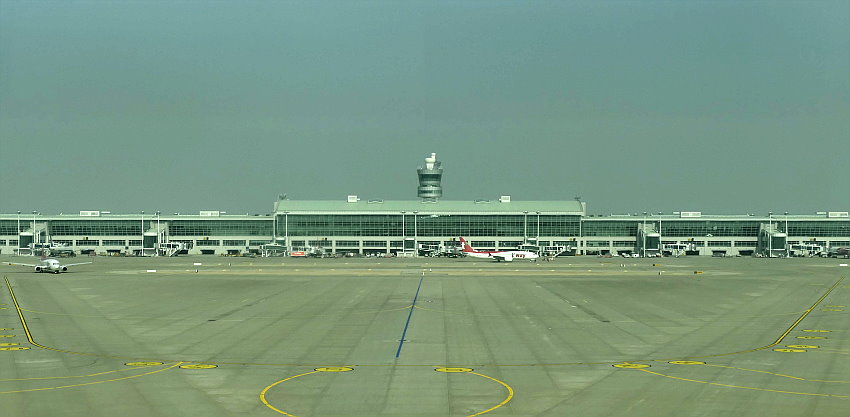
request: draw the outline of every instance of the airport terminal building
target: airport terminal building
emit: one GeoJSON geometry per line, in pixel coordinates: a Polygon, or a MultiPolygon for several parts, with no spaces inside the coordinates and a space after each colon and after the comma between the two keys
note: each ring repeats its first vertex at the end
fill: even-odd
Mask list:
{"type": "Polygon", "coordinates": [[[400,201],[370,200],[351,195],[344,199],[324,201],[300,201],[279,197],[271,214],[239,215],[225,214],[218,211],[204,211],[195,215],[154,213],[116,214],[99,211],[85,211],[75,215],[27,213],[0,214],[0,253],[28,255],[40,246],[53,245],[75,254],[146,255],[179,253],[217,255],[273,254],[278,255],[341,254],[418,256],[445,252],[446,248],[456,247],[458,238],[463,236],[478,250],[514,249],[523,244],[557,248],[560,255],[606,255],[635,254],[639,256],[676,255],[731,256],[782,256],[826,253],[831,248],[850,246],[850,217],[846,211],[831,211],[812,214],[710,215],[699,212],[643,213],[624,215],[587,215],[586,203],[575,200],[561,201],[517,201],[506,195],[492,200],[458,201],[442,200],[442,168],[433,153],[419,170],[418,200],[400,201]]]}

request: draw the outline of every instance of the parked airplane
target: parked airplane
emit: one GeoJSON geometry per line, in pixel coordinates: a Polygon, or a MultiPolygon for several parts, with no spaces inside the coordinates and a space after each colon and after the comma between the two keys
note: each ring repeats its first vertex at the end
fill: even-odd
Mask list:
{"type": "Polygon", "coordinates": [[[460,241],[463,246],[462,252],[467,256],[479,258],[493,259],[498,262],[504,261],[509,263],[515,259],[528,259],[535,260],[540,257],[537,253],[519,250],[503,251],[477,251],[468,244],[463,237],[460,237],[460,241]]]}
{"type": "Polygon", "coordinates": [[[33,267],[36,272],[51,272],[55,274],[62,272],[67,272],[69,266],[73,266],[86,264],[90,264],[93,262],[87,262],[70,264],[62,265],[58,260],[54,259],[46,258],[48,259],[43,259],[37,264],[32,264],[16,263],[6,262],[7,264],[17,266],[22,266],[33,267]]]}

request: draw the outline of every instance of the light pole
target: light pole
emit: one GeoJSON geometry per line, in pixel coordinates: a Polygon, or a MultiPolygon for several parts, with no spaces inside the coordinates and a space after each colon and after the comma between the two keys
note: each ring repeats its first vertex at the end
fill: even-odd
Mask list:
{"type": "Polygon", "coordinates": [[[772,257],[772,242],[773,238],[772,223],[772,212],[769,212],[769,230],[768,239],[769,247],[768,258],[772,257]]]}
{"type": "Polygon", "coordinates": [[[536,237],[537,241],[536,244],[539,245],[540,233],[540,211],[536,211],[537,217],[537,230],[536,237]]]}
{"type": "Polygon", "coordinates": [[[585,214],[583,214],[579,216],[579,220],[578,239],[578,246],[577,250],[579,254],[583,254],[583,249],[580,249],[583,247],[582,232],[582,225],[583,215],[585,214]]]}
{"type": "Polygon", "coordinates": [[[414,250],[415,256],[417,256],[418,258],[419,252],[417,238],[417,215],[418,211],[414,210],[413,212],[414,216],[414,250]]]}
{"type": "Polygon", "coordinates": [[[159,256],[160,246],[161,246],[160,241],[161,232],[160,225],[160,213],[162,213],[158,210],[154,213],[156,214],[157,228],[157,234],[156,245],[157,243],[155,254],[156,252],[156,256],[159,256]]]}
{"type": "Polygon", "coordinates": [[[790,249],[788,243],[788,239],[790,235],[788,229],[788,216],[789,212],[785,211],[787,212],[784,212],[785,222],[785,226],[784,231],[786,235],[785,240],[785,247],[786,257],[789,257],[790,249]]]}
{"type": "Polygon", "coordinates": [[[285,230],[284,243],[286,247],[286,250],[289,250],[288,231],[288,211],[284,211],[284,220],[285,218],[284,226],[285,230]]]}
{"type": "Polygon", "coordinates": [[[35,248],[35,243],[38,243],[38,241],[36,233],[36,217],[37,211],[32,211],[33,217],[33,223],[32,227],[33,231],[33,248],[35,248]]]}
{"type": "Polygon", "coordinates": [[[144,255],[144,211],[141,211],[141,220],[140,224],[141,232],[141,242],[139,255],[142,256],[144,255]]]}
{"type": "Polygon", "coordinates": [[[644,216],[643,220],[642,235],[642,255],[641,257],[645,258],[646,256],[646,224],[647,212],[643,212],[643,216],[644,216]]]}
{"type": "Polygon", "coordinates": [[[528,239],[527,226],[527,217],[528,211],[523,211],[524,215],[524,229],[523,244],[527,243],[528,239]]]}
{"type": "Polygon", "coordinates": [[[663,258],[663,246],[661,242],[661,240],[664,236],[661,229],[662,221],[662,212],[658,211],[659,220],[659,224],[658,229],[659,239],[658,246],[659,253],[663,258]]]}

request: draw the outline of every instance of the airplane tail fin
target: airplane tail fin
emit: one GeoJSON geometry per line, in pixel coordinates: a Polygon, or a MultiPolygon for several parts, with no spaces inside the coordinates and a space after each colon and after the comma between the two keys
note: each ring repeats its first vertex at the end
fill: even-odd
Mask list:
{"type": "Polygon", "coordinates": [[[463,237],[460,237],[459,239],[461,243],[463,248],[462,251],[465,252],[474,252],[474,250],[466,241],[463,237]]]}

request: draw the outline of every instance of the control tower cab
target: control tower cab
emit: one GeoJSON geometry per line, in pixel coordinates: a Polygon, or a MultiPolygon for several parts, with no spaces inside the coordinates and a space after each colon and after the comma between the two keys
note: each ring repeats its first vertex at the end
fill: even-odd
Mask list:
{"type": "Polygon", "coordinates": [[[418,192],[418,196],[424,201],[437,201],[442,195],[442,190],[441,181],[443,170],[441,166],[441,162],[437,161],[436,157],[436,153],[431,153],[430,156],[425,158],[425,166],[417,169],[419,183],[418,192]]]}

